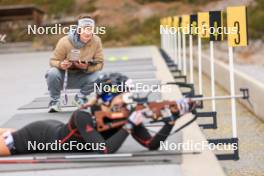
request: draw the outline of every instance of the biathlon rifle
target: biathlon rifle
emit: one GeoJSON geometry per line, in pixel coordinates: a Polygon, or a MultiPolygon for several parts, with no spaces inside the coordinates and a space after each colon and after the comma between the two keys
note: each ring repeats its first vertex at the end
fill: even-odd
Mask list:
{"type": "MultiPolygon", "coordinates": [[[[132,111],[147,109],[148,110],[144,112],[144,116],[151,119],[150,123],[165,122],[172,120],[170,119],[176,120],[180,117],[177,103],[173,100],[156,101],[150,102],[148,101],[149,93],[146,96],[142,97],[132,95],[125,97],[125,101],[127,105],[126,107],[120,109],[120,111],[114,112],[96,111],[95,116],[97,127],[98,132],[110,130],[114,128],[118,128],[127,123],[127,119],[132,111]]],[[[241,98],[249,101],[249,90],[245,88],[241,88],[240,90],[243,94],[232,96],[227,96],[203,97],[199,97],[195,98],[189,97],[190,106],[192,107],[190,111],[194,114],[194,118],[174,131],[173,133],[177,132],[184,128],[197,119],[195,108],[198,106],[200,101],[217,100],[236,99],[241,98]]]]}
{"type": "Polygon", "coordinates": [[[133,111],[136,111],[145,109],[143,112],[145,117],[150,118],[152,119],[153,123],[156,121],[160,120],[164,117],[172,117],[177,118],[178,114],[178,107],[176,101],[171,101],[151,102],[147,102],[143,104],[139,103],[135,101],[132,105],[132,103],[127,104],[127,106],[122,108],[117,112],[96,111],[94,115],[96,120],[97,128],[98,131],[107,131],[107,130],[120,127],[126,123],[130,113],[133,111]]]}

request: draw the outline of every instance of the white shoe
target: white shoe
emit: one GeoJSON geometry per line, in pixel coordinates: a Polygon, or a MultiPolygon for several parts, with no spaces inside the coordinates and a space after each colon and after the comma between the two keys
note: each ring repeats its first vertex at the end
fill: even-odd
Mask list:
{"type": "Polygon", "coordinates": [[[60,102],[59,100],[51,100],[49,104],[49,112],[48,110],[49,113],[60,112],[61,111],[60,102]]]}

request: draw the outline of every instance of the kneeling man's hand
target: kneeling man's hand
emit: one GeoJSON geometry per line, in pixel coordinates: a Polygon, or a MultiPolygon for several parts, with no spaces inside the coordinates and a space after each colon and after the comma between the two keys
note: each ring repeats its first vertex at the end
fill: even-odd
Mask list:
{"type": "Polygon", "coordinates": [[[70,61],[66,60],[62,61],[60,64],[60,68],[64,70],[66,70],[73,65],[72,64],[70,61]]]}
{"type": "Polygon", "coordinates": [[[88,63],[84,62],[79,62],[81,61],[77,62],[74,62],[74,66],[77,68],[82,69],[84,70],[88,68],[88,63]]]}

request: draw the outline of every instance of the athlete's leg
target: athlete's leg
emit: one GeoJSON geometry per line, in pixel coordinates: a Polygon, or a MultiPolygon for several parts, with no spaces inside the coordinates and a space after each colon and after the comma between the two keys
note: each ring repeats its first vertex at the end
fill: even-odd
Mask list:
{"type": "Polygon", "coordinates": [[[50,152],[49,150],[41,151],[37,149],[34,149],[30,144],[34,145],[34,143],[36,143],[36,147],[39,143],[50,143],[55,142],[57,134],[59,129],[63,124],[62,122],[55,120],[42,120],[44,121],[39,121],[33,122],[16,131],[11,133],[11,136],[13,140],[13,146],[9,146],[12,148],[12,154],[24,154],[29,153],[46,152],[50,152]]]}

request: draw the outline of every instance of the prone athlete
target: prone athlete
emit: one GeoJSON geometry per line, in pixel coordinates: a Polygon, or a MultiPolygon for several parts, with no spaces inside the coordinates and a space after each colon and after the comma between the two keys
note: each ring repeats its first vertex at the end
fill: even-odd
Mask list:
{"type": "MultiPolygon", "coordinates": [[[[99,111],[115,113],[128,105],[123,101],[123,97],[127,92],[106,92],[97,92],[93,98],[87,103],[83,105],[81,109],[74,111],[68,123],[65,124],[56,120],[51,120],[37,121],[25,126],[19,130],[1,129],[0,132],[0,156],[5,156],[13,154],[40,153],[38,152],[62,152],[55,150],[47,150],[43,151],[37,150],[28,150],[28,141],[36,141],[36,143],[50,143],[58,141],[62,144],[71,142],[72,140],[82,144],[89,143],[105,144],[104,150],[94,150],[88,152],[95,152],[104,154],[116,152],[127,138],[130,133],[134,139],[142,145],[150,150],[154,150],[158,149],[161,141],[165,141],[169,135],[174,125],[176,119],[188,112],[192,109],[193,103],[188,99],[181,99],[175,102],[178,108],[177,114],[177,118],[173,118],[168,121],[164,122],[164,125],[153,137],[149,132],[147,128],[142,124],[143,120],[146,116],[145,109],[131,111],[128,114],[126,123],[118,128],[110,129],[106,131],[98,131],[96,121],[94,114],[99,111]],[[91,112],[86,112],[88,107],[91,112]]],[[[98,79],[97,82],[102,83],[108,82],[111,86],[115,84],[127,86],[129,79],[125,76],[118,73],[114,73],[110,74],[105,74],[98,79]]],[[[73,148],[72,152],[78,152],[77,148],[73,148]]]]}

